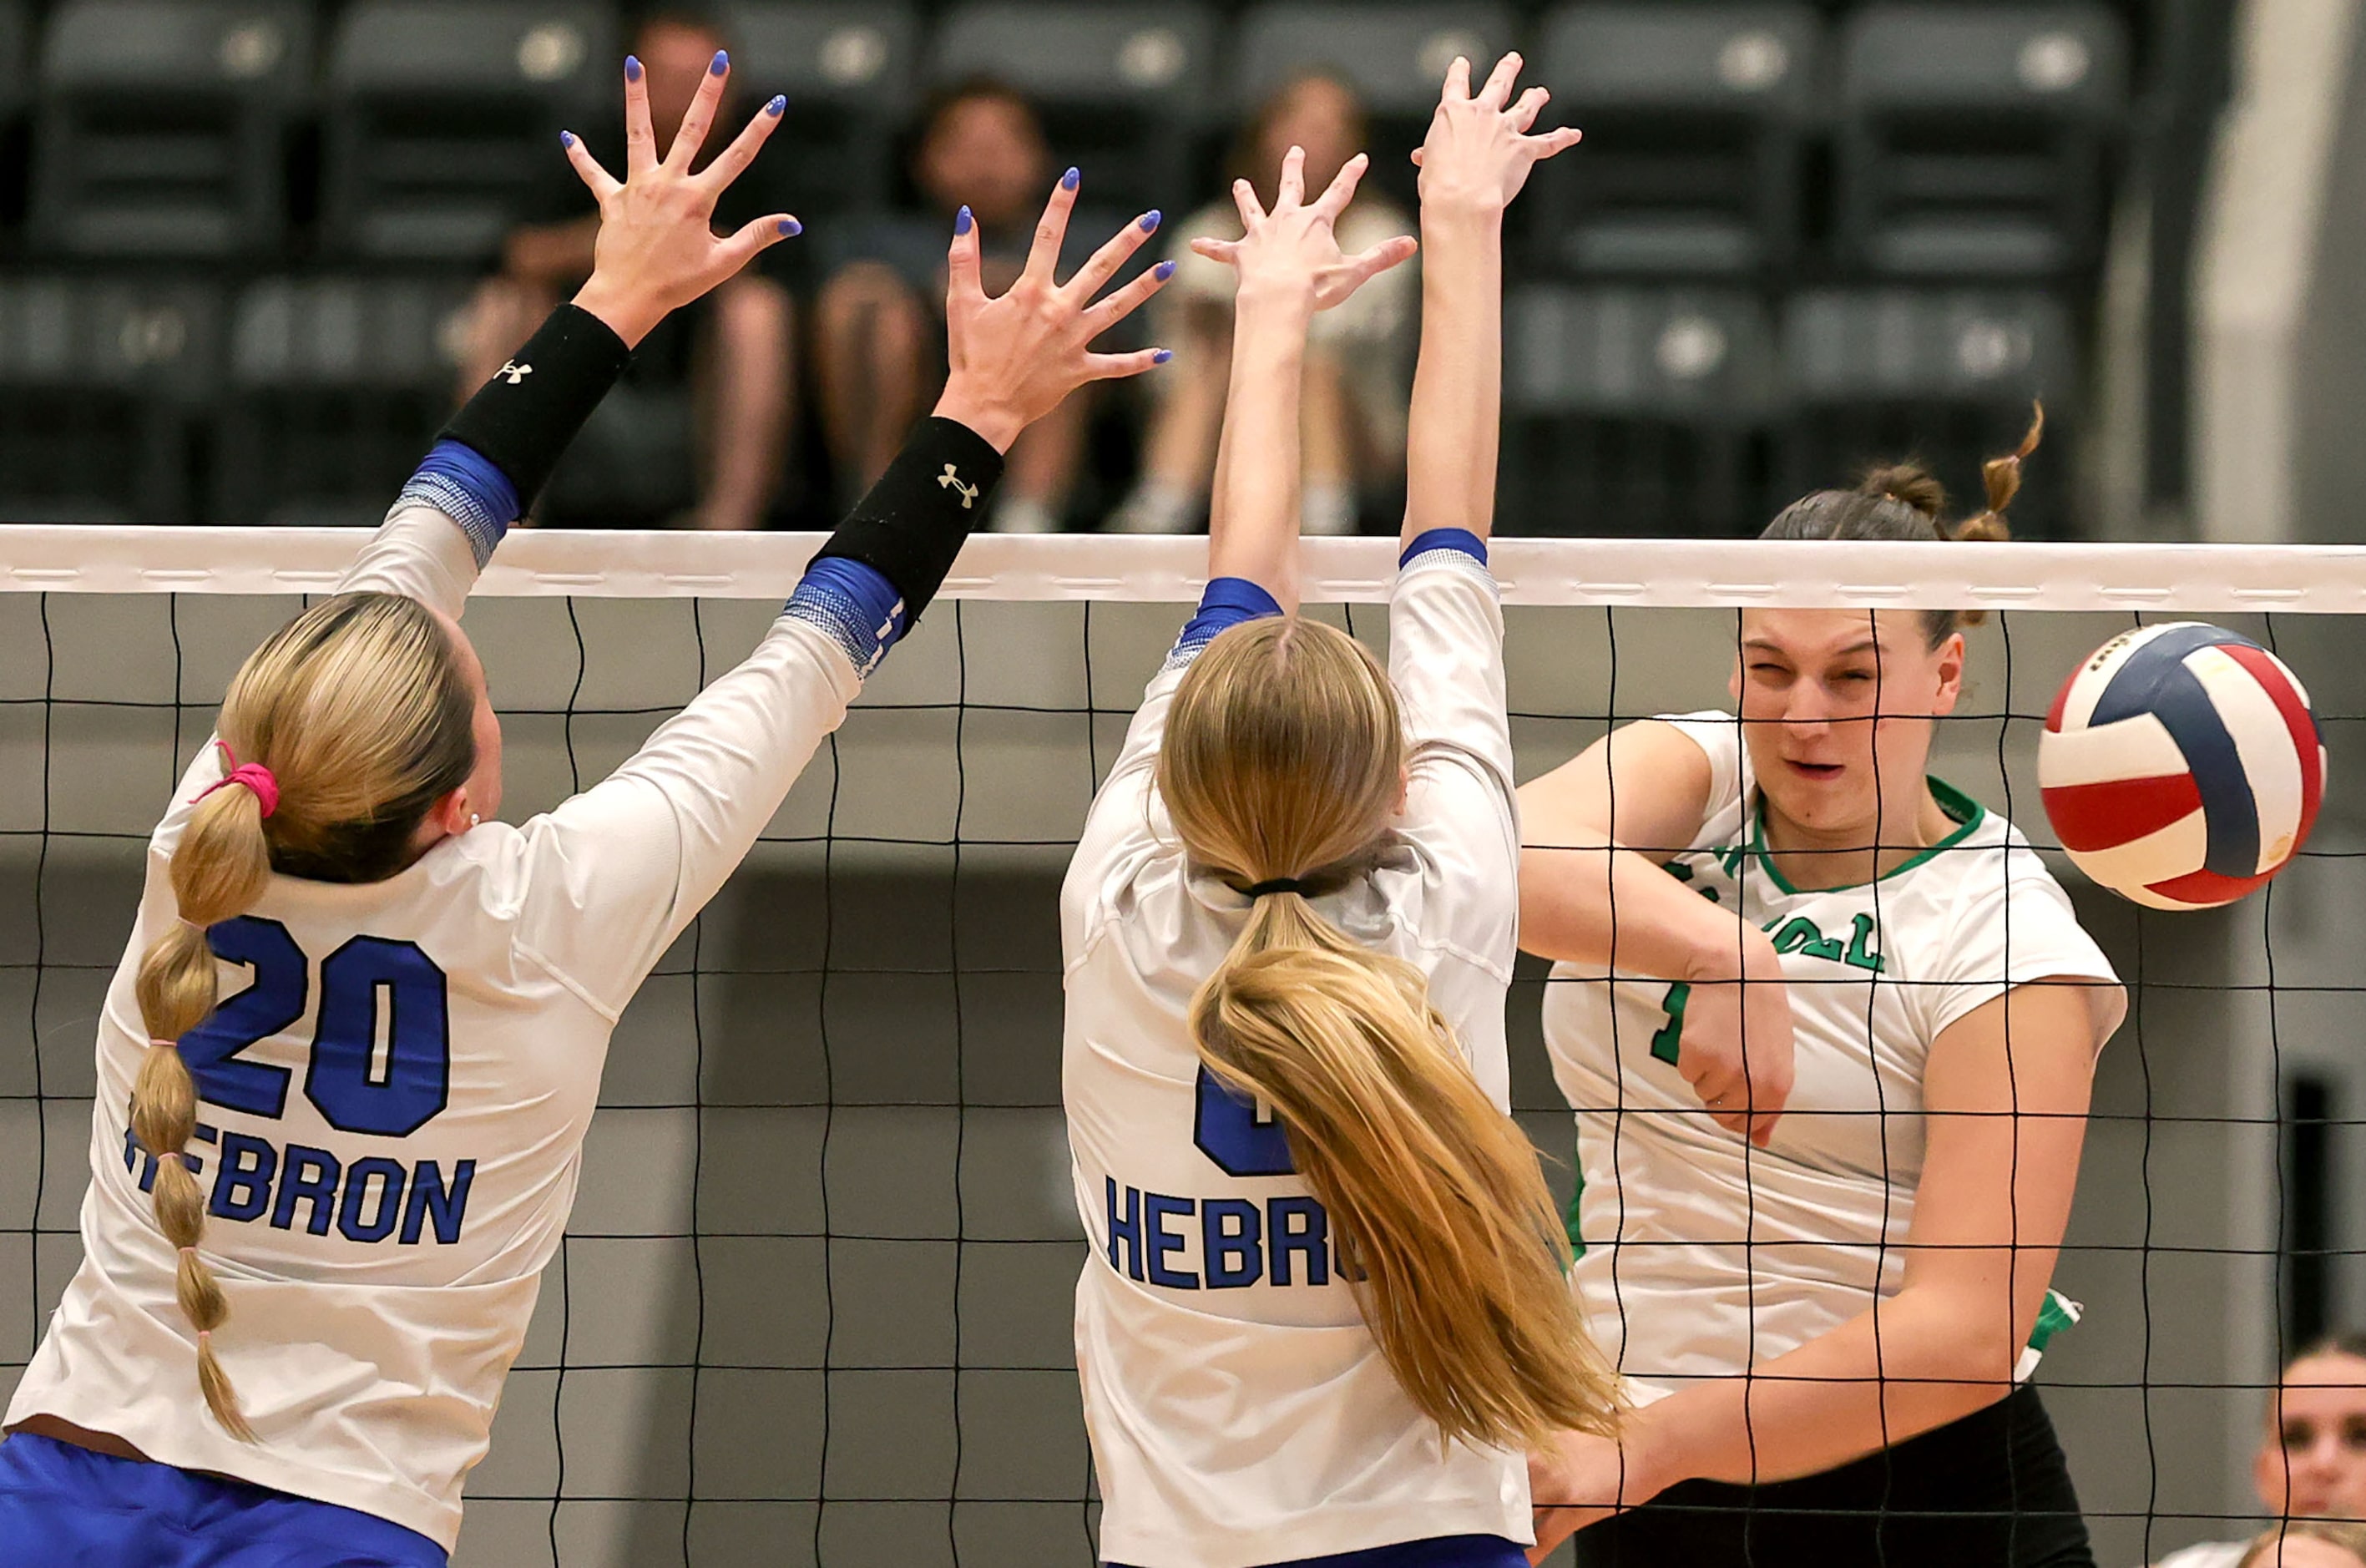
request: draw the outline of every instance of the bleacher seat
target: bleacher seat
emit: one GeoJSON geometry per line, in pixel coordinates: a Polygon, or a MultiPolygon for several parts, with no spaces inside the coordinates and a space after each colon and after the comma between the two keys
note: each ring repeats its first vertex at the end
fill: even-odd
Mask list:
{"type": "Polygon", "coordinates": [[[892,152],[895,135],[912,109],[918,45],[918,23],[910,6],[875,0],[749,0],[720,12],[718,20],[733,49],[735,79],[749,85],[749,96],[783,94],[789,101],[768,163],[777,188],[792,209],[806,216],[864,210],[882,205],[893,186],[892,152]]]}
{"type": "Polygon", "coordinates": [[[220,355],[220,300],[208,286],[191,282],[44,276],[0,278],[0,521],[173,525],[191,518],[187,483],[196,416],[216,389],[220,355]]]}
{"type": "Polygon", "coordinates": [[[1977,510],[1981,463],[2016,446],[2030,419],[2032,399],[2045,400],[2049,431],[2044,455],[2027,466],[2025,497],[2014,509],[2015,528],[2028,537],[2059,536],[2066,526],[2079,372],[2074,321],[2062,300],[2045,292],[2017,290],[1876,288],[1807,291],[1787,302],[1782,328],[1784,429],[1777,471],[1785,497],[1850,482],[1868,465],[1911,456],[1921,459],[1958,499],[1958,512],[1977,510]]]}
{"type": "Polygon", "coordinates": [[[324,126],[325,161],[324,221],[331,247],[343,255],[375,260],[482,262],[492,257],[526,194],[560,154],[556,140],[565,119],[610,115],[621,68],[614,16],[606,6],[569,0],[360,0],[343,14],[330,53],[324,126]]]}
{"type": "Polygon", "coordinates": [[[1776,367],[1774,333],[1756,298],[1738,291],[1534,285],[1513,291],[1505,306],[1504,481],[1499,514],[1505,533],[1589,536],[1730,536],[1752,532],[1764,522],[1766,466],[1760,429],[1769,409],[1776,367]]]}
{"type": "Polygon", "coordinates": [[[1554,91],[1549,123],[1579,124],[1588,137],[1581,152],[1546,163],[1533,175],[1527,213],[1538,261],[1589,274],[1744,276],[1789,265],[1799,232],[1802,152],[1824,77],[1821,19],[1801,5],[1650,5],[1627,2],[1565,6],[1545,19],[1531,75],[1554,91]]]}
{"type": "Polygon", "coordinates": [[[1197,140],[1213,118],[1215,26],[1211,14],[1196,4],[989,3],[958,6],[941,18],[931,44],[930,77],[940,85],[979,74],[998,79],[1021,90],[1039,107],[1058,156],[1087,170],[1086,201],[1140,209],[1189,205],[1197,140]]]}
{"type": "Polygon", "coordinates": [[[1844,34],[1838,144],[1839,236],[1844,259],[1872,274],[1910,277],[2028,278],[2072,275],[2094,263],[2104,220],[2103,158],[2126,109],[2127,50],[2123,26],[2114,13],[2095,5],[1900,5],[1872,6],[1851,17],[1844,34]]]}
{"type": "Polygon", "coordinates": [[[270,254],[281,244],[286,224],[286,127],[310,87],[314,51],[310,6],[302,0],[71,0],[49,20],[38,73],[30,230],[34,245],[53,255],[208,259],[270,254]]]}
{"type": "Polygon", "coordinates": [[[231,323],[226,390],[216,428],[211,517],[221,524],[373,524],[384,512],[451,407],[468,285],[453,279],[329,276],[267,278],[250,285],[235,302],[231,323]]]}
{"type": "Polygon", "coordinates": [[[1358,89],[1370,117],[1372,169],[1366,183],[1412,209],[1415,172],[1407,160],[1432,118],[1445,71],[1458,53],[1471,61],[1474,88],[1519,35],[1510,7],[1493,4],[1358,3],[1354,0],[1274,0],[1244,12],[1236,29],[1234,114],[1248,115],[1279,85],[1311,69],[1334,73],[1358,89]]]}

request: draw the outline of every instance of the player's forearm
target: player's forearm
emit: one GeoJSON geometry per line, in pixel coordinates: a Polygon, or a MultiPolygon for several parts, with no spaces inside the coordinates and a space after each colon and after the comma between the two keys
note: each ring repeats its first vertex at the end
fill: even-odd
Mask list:
{"type": "Polygon", "coordinates": [[[1293,292],[1268,293],[1248,283],[1237,300],[1230,383],[1219,448],[1217,487],[1211,499],[1210,570],[1211,578],[1241,578],[1260,585],[1288,610],[1297,604],[1301,467],[1301,404],[1306,339],[1313,314],[1312,299],[1293,292]]]}
{"type": "Polygon", "coordinates": [[[1463,204],[1432,202],[1423,207],[1422,332],[1410,408],[1404,543],[1433,528],[1461,527],[1485,539],[1492,529],[1500,423],[1502,256],[1500,208],[1489,211],[1463,204]]]}
{"type": "Polygon", "coordinates": [[[2017,1352],[2027,1333],[2002,1302],[1967,1303],[1957,1292],[1910,1288],[1868,1312],[1742,1377],[1695,1384],[1635,1414],[1622,1440],[1657,1491],[1682,1480],[1698,1478],[1735,1484],[1785,1480],[1819,1473],[1970,1415],[2011,1393],[2017,1352]]]}
{"type": "Polygon", "coordinates": [[[1677,980],[1708,977],[1721,961],[1729,972],[1741,948],[1741,924],[1732,913],[1710,902],[1639,853],[1613,845],[1600,829],[1571,831],[1531,821],[1527,827],[1520,870],[1520,942],[1523,949],[1549,961],[1614,966],[1627,974],[1677,980]]]}

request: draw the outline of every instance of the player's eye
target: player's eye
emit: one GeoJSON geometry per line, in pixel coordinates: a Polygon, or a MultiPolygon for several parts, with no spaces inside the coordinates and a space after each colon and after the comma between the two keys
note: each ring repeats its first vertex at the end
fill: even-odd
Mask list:
{"type": "Polygon", "coordinates": [[[2345,1421],[2343,1431],[2343,1443],[2346,1448],[2357,1450],[2366,1450],[2366,1417],[2354,1417],[2345,1421]]]}
{"type": "Polygon", "coordinates": [[[2288,1450],[2308,1448],[2313,1446],[2315,1439],[2315,1429],[2313,1424],[2305,1422],[2291,1422],[2284,1425],[2282,1431],[2282,1446],[2288,1450]]]}

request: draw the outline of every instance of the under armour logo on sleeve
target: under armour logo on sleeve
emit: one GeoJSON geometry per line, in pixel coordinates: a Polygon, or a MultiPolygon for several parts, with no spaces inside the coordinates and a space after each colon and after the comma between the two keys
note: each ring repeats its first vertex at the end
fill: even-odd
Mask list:
{"type": "Polygon", "coordinates": [[[980,492],[977,488],[962,482],[958,477],[956,466],[948,462],[936,480],[941,488],[948,488],[961,495],[963,510],[970,510],[980,492]]]}
{"type": "Polygon", "coordinates": [[[519,385],[525,377],[533,373],[532,364],[521,365],[512,361],[507,363],[495,374],[513,386],[519,385]]]}

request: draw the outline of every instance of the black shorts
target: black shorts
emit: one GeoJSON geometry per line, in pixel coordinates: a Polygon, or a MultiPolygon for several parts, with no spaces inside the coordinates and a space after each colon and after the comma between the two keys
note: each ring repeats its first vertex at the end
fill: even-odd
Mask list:
{"type": "Polygon", "coordinates": [[[1641,1507],[1599,1523],[1575,1537],[1579,1568],[2094,1568],[2089,1539],[2061,1448],[2035,1389],[2024,1385],[1994,1405],[1866,1458],[1820,1474],[1752,1487],[1694,1481],[1673,1487],[1641,1507]]]}

